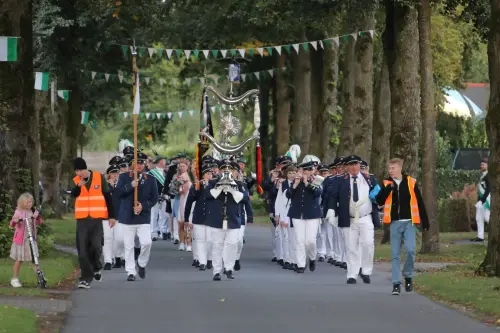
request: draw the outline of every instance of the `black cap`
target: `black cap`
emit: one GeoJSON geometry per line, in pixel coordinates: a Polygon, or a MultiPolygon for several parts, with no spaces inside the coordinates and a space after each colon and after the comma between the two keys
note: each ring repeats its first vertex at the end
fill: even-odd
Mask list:
{"type": "Polygon", "coordinates": [[[127,164],[127,159],[123,157],[119,156],[115,156],[109,161],[109,165],[118,165],[127,164]]]}
{"type": "Polygon", "coordinates": [[[337,165],[336,163],[337,167],[343,166],[345,164],[346,158],[347,157],[341,156],[339,158],[338,156],[337,165]]]}
{"type": "Polygon", "coordinates": [[[362,159],[359,156],[355,155],[350,155],[345,159],[344,164],[348,165],[352,164],[356,164],[361,163],[362,159]]]}
{"type": "Polygon", "coordinates": [[[328,171],[329,169],[330,168],[326,165],[323,164],[318,166],[318,171],[322,172],[323,171],[328,171]]]}
{"type": "Polygon", "coordinates": [[[120,168],[118,165],[111,165],[107,168],[106,173],[110,174],[109,173],[119,172],[120,168]]]}
{"type": "Polygon", "coordinates": [[[224,159],[220,161],[219,160],[218,167],[220,169],[227,167],[231,168],[232,170],[234,167],[233,162],[228,159],[224,159]]]}
{"type": "Polygon", "coordinates": [[[488,164],[489,158],[488,157],[484,157],[481,159],[481,163],[483,163],[488,164]]]}
{"type": "Polygon", "coordinates": [[[212,172],[212,165],[210,164],[203,164],[202,167],[201,171],[202,175],[208,172],[212,172]]]}
{"type": "Polygon", "coordinates": [[[313,170],[314,166],[314,165],[313,161],[308,161],[310,162],[301,163],[298,167],[303,169],[306,170],[313,170]]]}
{"type": "Polygon", "coordinates": [[[327,165],[328,169],[331,169],[336,168],[337,164],[337,158],[334,160],[335,161],[327,165]]]}
{"type": "Polygon", "coordinates": [[[362,169],[366,169],[368,167],[368,163],[366,161],[362,160],[360,163],[361,170],[362,169]]]}
{"type": "Polygon", "coordinates": [[[233,161],[232,164],[233,169],[238,170],[240,170],[240,167],[238,163],[239,162],[233,161]]]}
{"type": "Polygon", "coordinates": [[[87,165],[84,159],[80,157],[76,157],[73,162],[74,166],[74,170],[87,170],[87,165]]]}
{"type": "MultiPolygon", "coordinates": [[[[137,160],[140,162],[144,162],[148,160],[148,156],[144,153],[142,152],[138,152],[137,155],[137,160]]],[[[133,162],[134,158],[133,154],[132,156],[129,157],[129,164],[131,164],[133,162]]]]}
{"type": "Polygon", "coordinates": [[[132,146],[128,146],[124,148],[122,152],[124,156],[128,156],[132,155],[133,157],[134,153],[134,147],[132,146]]]}

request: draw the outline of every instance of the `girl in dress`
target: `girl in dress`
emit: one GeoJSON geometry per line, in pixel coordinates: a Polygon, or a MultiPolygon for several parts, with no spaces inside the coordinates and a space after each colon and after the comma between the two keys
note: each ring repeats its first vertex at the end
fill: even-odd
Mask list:
{"type": "MultiPolygon", "coordinates": [[[[189,166],[187,161],[181,160],[178,165],[178,173],[176,177],[176,183],[178,184],[179,198],[179,202],[177,214],[179,229],[180,246],[179,249],[181,251],[185,249],[190,252],[192,251],[191,244],[191,237],[189,237],[189,233],[185,231],[184,217],[184,213],[186,200],[191,186],[191,181],[189,176],[188,171],[189,166]]],[[[188,223],[186,223],[186,227],[188,227],[188,223]]]]}
{"type": "Polygon", "coordinates": [[[36,240],[36,225],[42,223],[42,221],[37,210],[32,209],[34,199],[30,193],[22,193],[18,199],[17,203],[17,207],[9,225],[15,229],[12,246],[11,245],[10,257],[15,261],[13,269],[13,277],[11,281],[12,287],[16,288],[23,287],[18,278],[19,273],[22,262],[27,261],[33,261],[32,253],[29,242],[29,234],[26,228],[26,223],[25,219],[26,217],[31,225],[33,234],[36,240]]]}

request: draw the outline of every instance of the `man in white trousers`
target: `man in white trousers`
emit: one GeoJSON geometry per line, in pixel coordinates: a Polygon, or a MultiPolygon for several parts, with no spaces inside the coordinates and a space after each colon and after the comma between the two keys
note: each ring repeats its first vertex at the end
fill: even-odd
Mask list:
{"type": "Polygon", "coordinates": [[[374,228],[380,226],[380,220],[376,206],[370,199],[370,191],[377,185],[375,180],[367,176],[360,173],[360,167],[361,157],[353,155],[346,158],[345,163],[348,167],[348,173],[338,178],[334,183],[333,193],[328,207],[329,211],[328,215],[331,216],[330,210],[335,211],[334,224],[339,226],[343,231],[347,255],[347,284],[356,284],[358,275],[360,275],[364,283],[370,283],[370,278],[373,268],[374,246],[374,228]]]}
{"type": "Polygon", "coordinates": [[[221,177],[217,180],[210,181],[208,186],[204,190],[204,196],[207,200],[207,204],[209,212],[207,219],[207,225],[211,231],[212,241],[213,281],[221,281],[221,272],[224,270],[228,279],[234,279],[233,269],[235,264],[238,241],[240,235],[241,219],[241,213],[240,202],[249,201],[249,195],[244,185],[240,182],[235,181],[232,177],[232,171],[236,167],[230,160],[224,160],[219,163],[219,169],[221,169],[221,177]]]}
{"type": "Polygon", "coordinates": [[[119,220],[121,224],[124,242],[125,251],[124,255],[125,259],[125,268],[127,272],[127,281],[135,281],[136,272],[136,264],[134,256],[134,248],[136,236],[138,237],[140,245],[140,253],[137,259],[138,273],[143,280],[147,274],[145,269],[149,259],[152,242],[150,229],[151,209],[158,201],[158,190],[156,186],[155,178],[144,171],[147,157],[143,152],[137,152],[137,161],[134,161],[134,168],[137,175],[137,180],[134,180],[134,172],[132,171],[120,175],[117,185],[117,192],[120,197],[120,203],[119,220]],[[137,187],[137,205],[134,206],[134,192],[137,187]]]}
{"type": "Polygon", "coordinates": [[[477,237],[470,240],[476,242],[484,242],[484,224],[489,223],[490,217],[490,203],[491,197],[490,190],[490,185],[488,177],[488,158],[482,158],[480,166],[482,173],[478,187],[478,200],[475,206],[476,208],[477,237]]]}
{"type": "Polygon", "coordinates": [[[156,184],[157,186],[159,199],[156,205],[152,207],[151,212],[151,220],[150,224],[151,228],[151,236],[153,241],[156,241],[160,236],[163,240],[167,240],[168,226],[168,215],[166,211],[166,204],[167,194],[163,195],[163,188],[165,184],[166,174],[165,170],[166,166],[166,158],[161,156],[157,156],[153,162],[154,166],[155,167],[148,172],[156,179],[156,184]]]}
{"type": "MultiPolygon", "coordinates": [[[[253,223],[253,208],[252,210],[250,199],[245,201],[240,202],[241,216],[241,222],[240,233],[238,241],[237,251],[235,263],[234,267],[235,271],[239,271],[241,269],[241,265],[240,260],[242,252],[244,241],[244,236],[246,225],[253,223]]],[[[233,175],[232,173],[233,179],[239,179],[248,193],[250,198],[250,192],[248,186],[248,182],[246,182],[244,178],[240,176],[241,169],[239,161],[237,164],[233,164],[234,166],[233,175]],[[240,177],[241,179],[237,178],[240,177]]]]}
{"type": "MultiPolygon", "coordinates": [[[[114,243],[115,235],[114,235],[117,225],[111,226],[108,220],[103,220],[103,227],[104,243],[103,248],[104,270],[111,270],[114,253],[114,243]]],[[[115,200],[113,193],[115,191],[116,185],[118,178],[120,169],[118,165],[110,165],[107,170],[106,173],[111,195],[114,203],[119,200],[115,200]]]]}

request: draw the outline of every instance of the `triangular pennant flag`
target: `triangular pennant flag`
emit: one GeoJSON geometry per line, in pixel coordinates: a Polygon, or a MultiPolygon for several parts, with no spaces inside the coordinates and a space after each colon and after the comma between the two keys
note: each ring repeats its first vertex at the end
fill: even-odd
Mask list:
{"type": "Polygon", "coordinates": [[[339,46],[339,37],[338,36],[333,38],[332,39],[338,48],[339,46]]]}
{"type": "Polygon", "coordinates": [[[264,54],[264,48],[257,48],[257,49],[261,56],[265,55],[264,54]]]}
{"type": "Polygon", "coordinates": [[[162,114],[162,118],[165,119],[167,118],[167,114],[163,113],[165,114],[162,114]]]}
{"type": "Polygon", "coordinates": [[[18,38],[16,37],[0,37],[0,62],[9,61],[17,61],[18,59],[18,38]]]}
{"type": "Polygon", "coordinates": [[[181,49],[176,49],[175,51],[178,58],[180,58],[182,54],[183,53],[181,49]]]}
{"type": "Polygon", "coordinates": [[[369,30],[369,33],[372,39],[373,39],[374,35],[375,31],[374,33],[374,30],[369,30]]]}
{"type": "Polygon", "coordinates": [[[284,47],[288,54],[290,54],[291,49],[291,45],[284,45],[284,47]]]}
{"type": "Polygon", "coordinates": [[[299,44],[293,44],[293,47],[298,55],[299,52],[299,44]]]}
{"type": "Polygon", "coordinates": [[[186,56],[186,57],[189,61],[190,58],[191,52],[191,50],[184,50],[184,52],[186,56]]]}
{"type": "Polygon", "coordinates": [[[252,47],[251,49],[247,49],[248,54],[251,56],[253,56],[255,51],[252,47]]]}
{"type": "Polygon", "coordinates": [[[167,114],[169,119],[173,118],[172,117],[172,112],[168,112],[167,114]]]}
{"type": "Polygon", "coordinates": [[[139,75],[137,72],[136,89],[134,104],[133,114],[140,114],[140,82],[139,75]]]}
{"type": "Polygon", "coordinates": [[[178,80],[175,78],[172,80],[173,82],[174,87],[177,87],[178,80]]]}
{"type": "Polygon", "coordinates": [[[271,77],[271,79],[274,75],[274,73],[273,69],[271,69],[267,70],[267,71],[271,77]]]}
{"type": "Polygon", "coordinates": [[[323,41],[320,40],[319,43],[320,46],[323,50],[324,48],[323,41]]]}
{"type": "Polygon", "coordinates": [[[102,43],[103,42],[97,42],[96,47],[98,50],[99,48],[102,43]]]}
{"type": "Polygon", "coordinates": [[[138,49],[138,53],[139,57],[144,57],[145,51],[146,49],[142,47],[139,47],[138,49]]]}
{"type": "Polygon", "coordinates": [[[281,55],[281,50],[282,46],[275,46],[275,48],[278,54],[281,55]]]}
{"type": "Polygon", "coordinates": [[[150,113],[145,113],[147,119],[149,119],[151,115],[150,113]]]}
{"type": "Polygon", "coordinates": [[[202,85],[206,84],[205,83],[205,78],[200,77],[199,79],[202,85]]]}
{"type": "Polygon", "coordinates": [[[185,80],[187,85],[190,86],[191,84],[191,78],[186,78],[186,80],[185,80]]]}
{"type": "Polygon", "coordinates": [[[97,73],[97,72],[92,71],[91,74],[92,81],[94,79],[97,73]]]}
{"type": "Polygon", "coordinates": [[[124,45],[121,45],[121,49],[125,58],[127,58],[128,52],[128,46],[124,45]]]}
{"type": "Polygon", "coordinates": [[[160,78],[159,80],[160,86],[163,86],[164,80],[165,79],[160,78]]]}
{"type": "Polygon", "coordinates": [[[246,78],[246,74],[241,74],[242,81],[244,82],[246,78]]]}
{"type": "Polygon", "coordinates": [[[239,52],[242,58],[243,57],[245,56],[246,49],[238,49],[239,52]]]}
{"type": "Polygon", "coordinates": [[[201,51],[198,50],[193,50],[192,52],[195,59],[196,60],[197,60],[199,56],[199,52],[201,51]]]}
{"type": "Polygon", "coordinates": [[[304,51],[308,52],[309,48],[309,46],[307,42],[305,43],[303,43],[301,44],[304,50],[304,51]]]}
{"type": "Polygon", "coordinates": [[[118,74],[119,82],[122,83],[123,79],[123,74],[121,73],[118,74]]]}
{"type": "Polygon", "coordinates": [[[209,50],[204,50],[202,51],[206,60],[207,58],[208,60],[209,54],[210,51],[209,50]]]}
{"type": "Polygon", "coordinates": [[[352,33],[351,35],[354,39],[354,41],[358,41],[357,40],[358,33],[352,33]]]}
{"type": "Polygon", "coordinates": [[[162,57],[163,53],[163,48],[157,48],[156,51],[158,55],[158,57],[162,57]]]}
{"type": "Polygon", "coordinates": [[[343,38],[343,40],[347,42],[349,40],[349,36],[351,35],[345,35],[341,37],[343,38]]]}
{"type": "Polygon", "coordinates": [[[105,75],[105,79],[107,83],[109,80],[110,74],[108,73],[103,74],[105,75]]]}
{"type": "Polygon", "coordinates": [[[182,111],[178,112],[179,119],[180,118],[182,118],[183,112],[184,111],[182,111]]]}
{"type": "Polygon", "coordinates": [[[218,55],[218,52],[220,51],[217,50],[211,50],[211,52],[214,58],[215,56],[215,59],[218,55]]]}
{"type": "Polygon", "coordinates": [[[129,48],[132,54],[134,54],[134,47],[133,46],[129,46],[129,48]]]}
{"type": "Polygon", "coordinates": [[[85,111],[81,111],[81,123],[79,124],[87,125],[89,120],[89,112],[85,111]]]}
{"type": "Polygon", "coordinates": [[[151,58],[155,52],[155,49],[153,48],[148,48],[148,51],[151,58]]]}
{"type": "Polygon", "coordinates": [[[259,72],[255,72],[254,74],[259,81],[260,72],[259,74],[259,72]]]}
{"type": "Polygon", "coordinates": [[[69,91],[67,90],[58,90],[57,93],[59,97],[64,99],[67,103],[69,99],[69,91]]]}
{"type": "Polygon", "coordinates": [[[223,58],[225,58],[227,53],[227,50],[221,50],[221,51],[223,58]]]}
{"type": "Polygon", "coordinates": [[[213,105],[210,109],[213,111],[211,112],[215,112],[216,111],[216,107],[214,106],[213,105]]]}
{"type": "Polygon", "coordinates": [[[193,110],[189,110],[189,113],[191,117],[193,116],[194,112],[193,110]]]}
{"type": "Polygon", "coordinates": [[[313,47],[316,51],[317,49],[317,41],[311,41],[310,43],[313,47]]]}
{"type": "Polygon", "coordinates": [[[128,112],[123,112],[123,114],[124,118],[128,118],[128,112]]]}
{"type": "Polygon", "coordinates": [[[163,114],[159,113],[156,113],[157,119],[161,119],[161,115],[163,114]]]}
{"type": "Polygon", "coordinates": [[[231,51],[231,55],[233,56],[237,56],[236,55],[237,50],[236,49],[232,49],[231,51]]]}
{"type": "Polygon", "coordinates": [[[166,50],[168,59],[172,59],[171,58],[173,51],[172,49],[168,49],[166,50]]]}
{"type": "Polygon", "coordinates": [[[35,84],[34,88],[37,90],[44,91],[48,91],[49,87],[49,73],[37,72],[35,74],[35,84]]]}
{"type": "Polygon", "coordinates": [[[265,48],[267,52],[268,52],[270,56],[272,56],[272,52],[273,48],[271,47],[267,47],[265,48]]]}
{"type": "Polygon", "coordinates": [[[146,77],[145,80],[148,85],[150,84],[150,77],[146,77]]]}

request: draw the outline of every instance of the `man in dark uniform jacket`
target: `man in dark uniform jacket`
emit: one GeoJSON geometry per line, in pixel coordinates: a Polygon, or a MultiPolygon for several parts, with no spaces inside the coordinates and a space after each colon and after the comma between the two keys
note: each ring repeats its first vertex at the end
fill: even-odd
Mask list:
{"type": "MultiPolygon", "coordinates": [[[[238,272],[241,268],[240,260],[244,242],[244,235],[245,229],[247,224],[253,224],[253,210],[251,206],[251,202],[250,199],[245,201],[240,202],[240,207],[242,216],[241,221],[240,236],[238,240],[238,245],[236,259],[234,269],[238,272]]],[[[233,179],[237,178],[239,172],[241,172],[239,159],[237,162],[233,163],[234,168],[233,173],[233,179]]],[[[245,180],[241,182],[236,179],[236,183],[241,184],[249,194],[250,197],[250,192],[247,187],[248,182],[244,179],[245,180]]]]}

